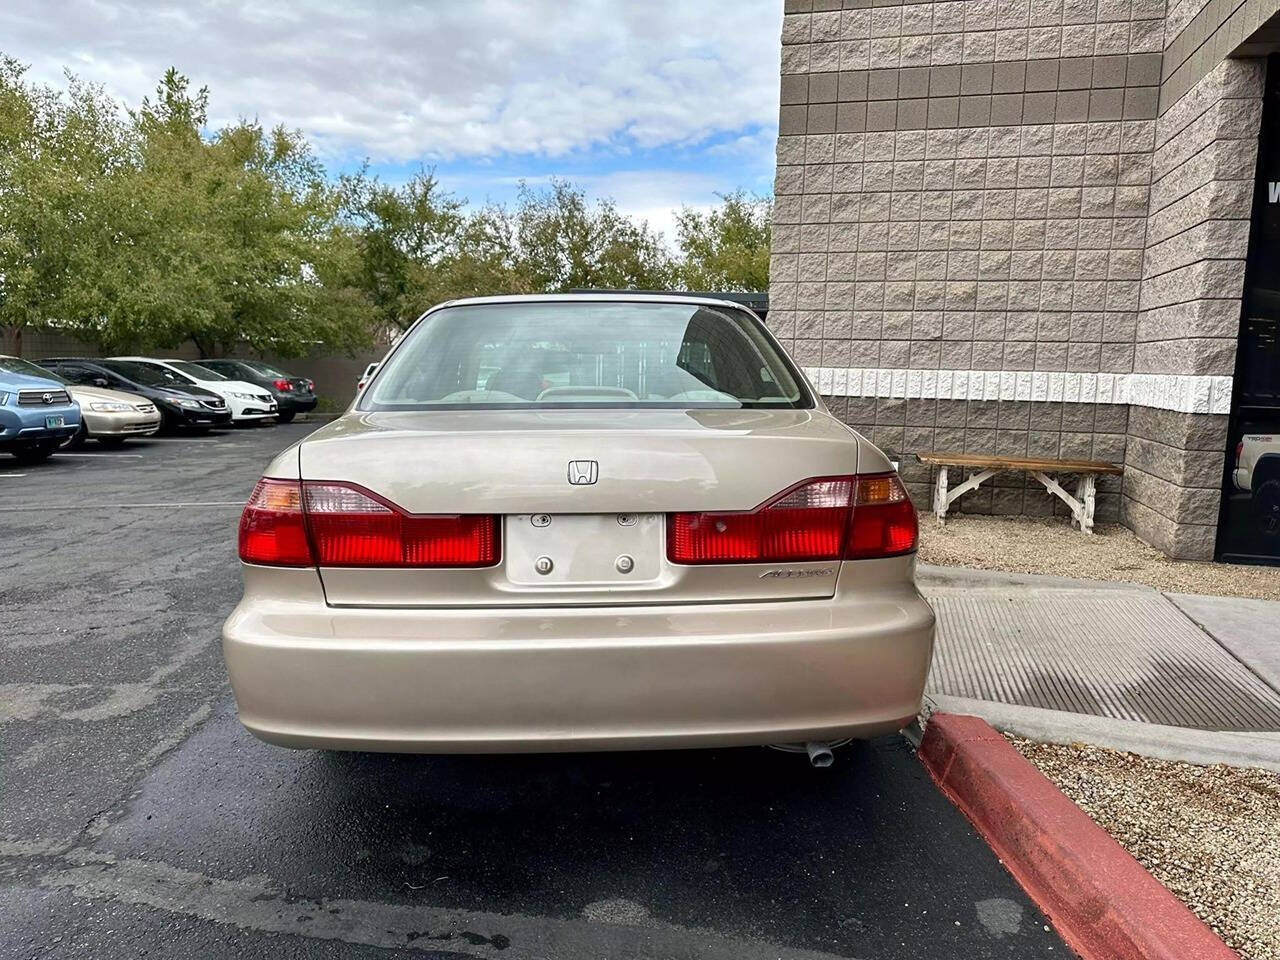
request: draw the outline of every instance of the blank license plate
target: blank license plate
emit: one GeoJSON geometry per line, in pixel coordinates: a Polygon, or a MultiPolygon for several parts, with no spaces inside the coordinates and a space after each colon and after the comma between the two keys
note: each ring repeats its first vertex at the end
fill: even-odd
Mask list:
{"type": "Polygon", "coordinates": [[[665,518],[663,514],[619,514],[579,515],[526,514],[506,516],[504,552],[506,573],[511,582],[528,585],[551,584],[610,584],[635,583],[657,579],[661,571],[665,518]]]}
{"type": "Polygon", "coordinates": [[[65,426],[65,416],[46,416],[45,420],[46,428],[60,428],[65,426]]]}

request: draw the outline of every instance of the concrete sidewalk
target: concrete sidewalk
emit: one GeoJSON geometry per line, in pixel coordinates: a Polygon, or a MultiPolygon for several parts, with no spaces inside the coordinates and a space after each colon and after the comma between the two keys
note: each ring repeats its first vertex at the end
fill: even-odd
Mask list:
{"type": "Polygon", "coordinates": [[[1052,742],[1087,742],[1169,759],[1262,766],[1280,770],[1280,602],[1161,593],[1149,587],[1125,583],[1076,580],[922,565],[917,579],[938,615],[937,648],[928,686],[928,699],[935,708],[980,715],[1001,730],[1052,742]]]}

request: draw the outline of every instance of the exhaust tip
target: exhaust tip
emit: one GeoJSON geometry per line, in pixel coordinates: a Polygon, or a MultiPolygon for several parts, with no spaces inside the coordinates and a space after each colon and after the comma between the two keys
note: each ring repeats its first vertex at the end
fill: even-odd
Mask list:
{"type": "Polygon", "coordinates": [[[834,755],[828,743],[811,741],[805,743],[805,749],[811,765],[816,768],[826,768],[832,766],[834,761],[834,755]]]}

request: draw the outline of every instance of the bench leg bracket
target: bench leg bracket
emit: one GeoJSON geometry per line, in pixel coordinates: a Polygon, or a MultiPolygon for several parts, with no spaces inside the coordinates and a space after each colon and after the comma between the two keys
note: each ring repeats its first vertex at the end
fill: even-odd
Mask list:
{"type": "Polygon", "coordinates": [[[944,525],[945,517],[950,504],[964,494],[975,489],[982,483],[994,476],[998,471],[994,469],[985,470],[970,475],[967,479],[952,490],[948,491],[948,468],[944,466],[939,466],[935,489],[934,504],[934,509],[939,525],[944,525]]]}
{"type": "Polygon", "coordinates": [[[1076,493],[1073,497],[1054,479],[1040,471],[1031,471],[1032,475],[1051,493],[1059,497],[1072,511],[1073,522],[1085,535],[1093,532],[1096,493],[1096,478],[1091,474],[1081,475],[1077,483],[1076,493]]]}

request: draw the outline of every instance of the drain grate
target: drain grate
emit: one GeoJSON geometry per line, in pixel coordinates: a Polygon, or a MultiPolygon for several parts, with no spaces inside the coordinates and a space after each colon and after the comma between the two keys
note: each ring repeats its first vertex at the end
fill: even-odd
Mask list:
{"type": "Polygon", "coordinates": [[[1092,715],[1208,730],[1280,731],[1280,696],[1190,621],[1158,592],[1049,589],[1032,596],[994,588],[937,587],[924,589],[938,616],[937,644],[928,690],[948,695],[1092,715]]]}

